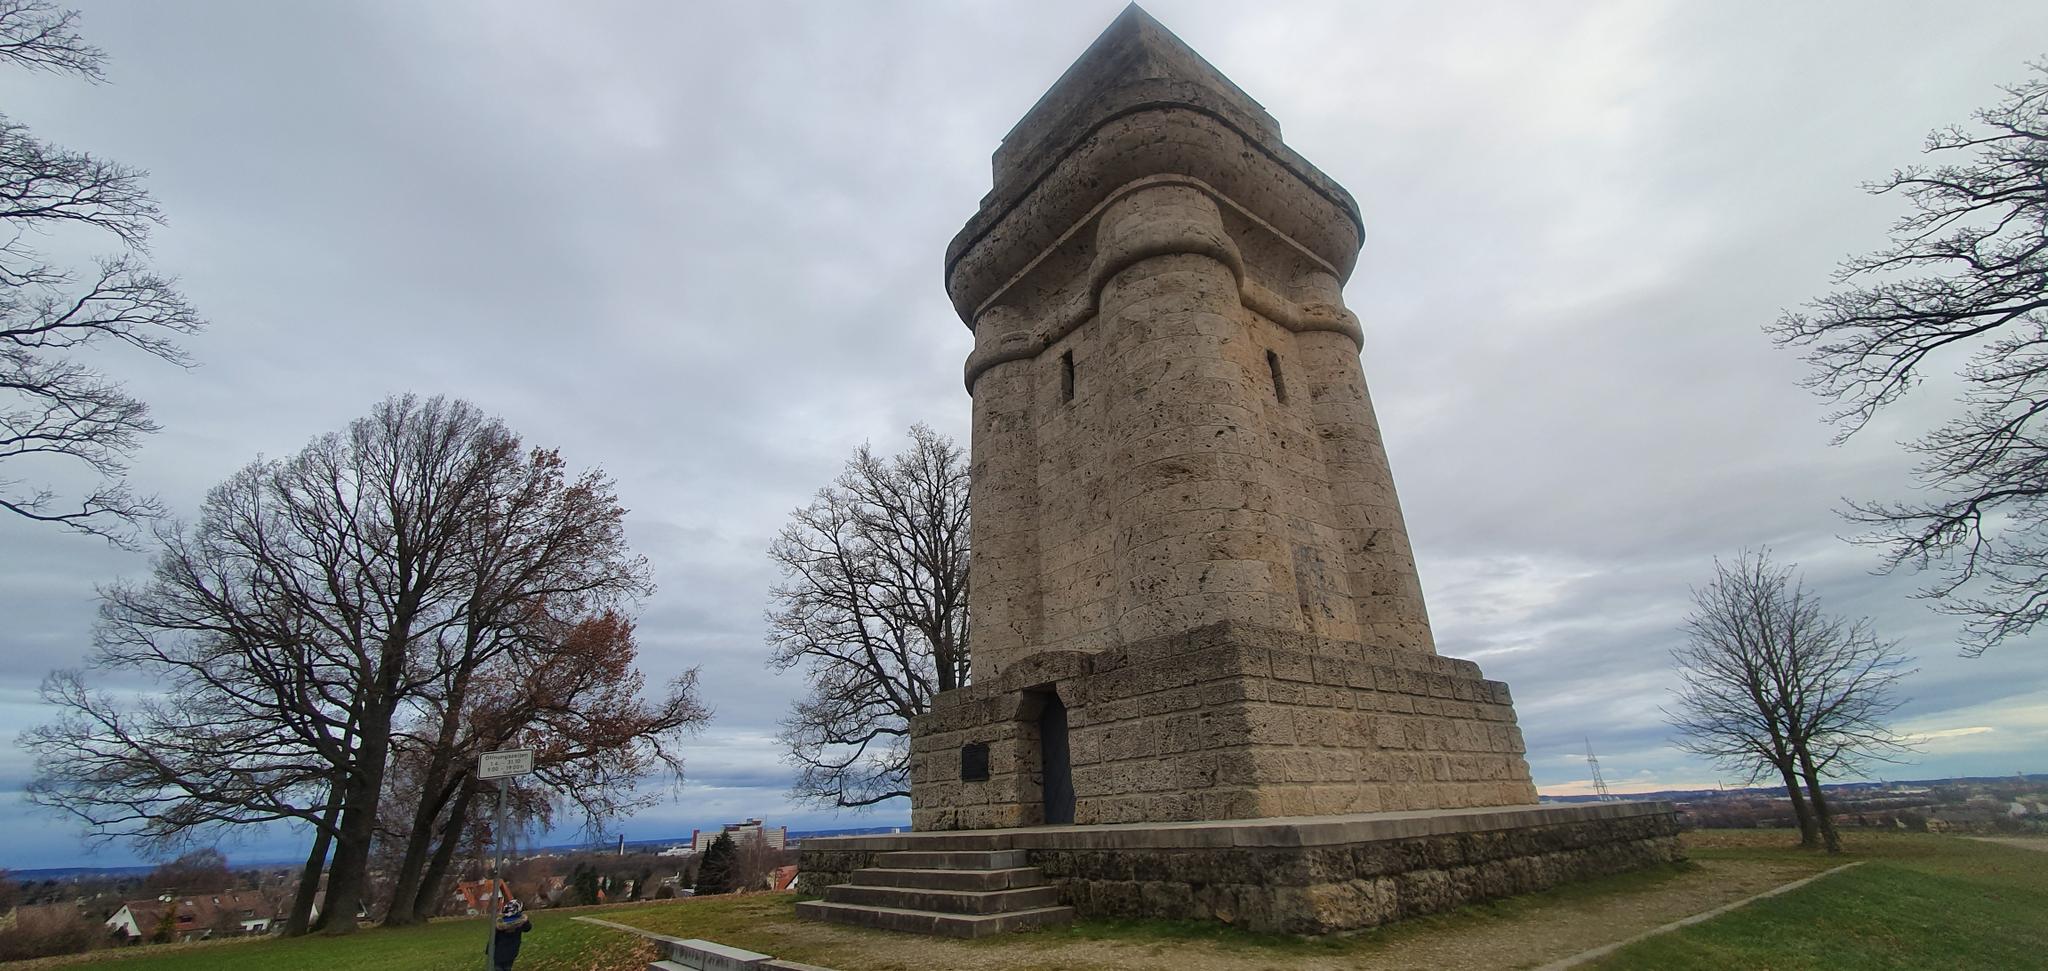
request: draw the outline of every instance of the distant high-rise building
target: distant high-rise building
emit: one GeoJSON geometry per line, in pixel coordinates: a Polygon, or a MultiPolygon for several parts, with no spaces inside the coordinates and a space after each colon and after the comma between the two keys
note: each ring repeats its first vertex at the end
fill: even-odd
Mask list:
{"type": "Polygon", "coordinates": [[[691,849],[697,853],[704,853],[722,832],[730,834],[736,844],[748,839],[763,840],[768,849],[779,850],[785,848],[787,841],[787,826],[767,828],[759,817],[740,822],[726,824],[718,831],[693,830],[691,849]]]}

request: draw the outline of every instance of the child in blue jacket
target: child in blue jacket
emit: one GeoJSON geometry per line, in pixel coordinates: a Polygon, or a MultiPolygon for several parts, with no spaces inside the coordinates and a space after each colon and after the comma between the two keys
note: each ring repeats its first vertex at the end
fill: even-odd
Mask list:
{"type": "Polygon", "coordinates": [[[523,935],[532,929],[532,922],[523,912],[522,905],[515,899],[505,904],[499,917],[494,924],[494,971],[510,971],[519,951],[523,935]]]}

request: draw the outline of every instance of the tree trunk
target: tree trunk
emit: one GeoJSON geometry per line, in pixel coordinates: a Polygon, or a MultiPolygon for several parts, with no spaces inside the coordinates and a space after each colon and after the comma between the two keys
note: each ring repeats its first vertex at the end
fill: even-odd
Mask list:
{"type": "Polygon", "coordinates": [[[1789,733],[1774,713],[1775,707],[1763,694],[1761,673],[1753,666],[1744,669],[1751,682],[1747,693],[1759,712],[1765,713],[1771,748],[1772,762],[1779,770],[1784,781],[1801,835],[1800,846],[1810,848],[1818,845],[1817,830],[1811,807],[1802,795],[1796,771],[1795,754],[1796,747],[1787,737],[1789,733]]]}
{"type": "Polygon", "coordinates": [[[443,896],[443,889],[455,855],[467,830],[469,810],[478,788],[475,776],[468,776],[458,791],[443,826],[425,875],[418,886],[413,908],[416,919],[423,922],[436,914],[443,896]]]}
{"type": "MultiPolygon", "coordinates": [[[[415,811],[401,862],[398,868],[384,923],[388,926],[402,926],[425,921],[417,912],[414,902],[419,898],[423,876],[434,847],[435,824],[457,787],[446,780],[451,762],[449,753],[453,746],[451,732],[444,730],[442,741],[431,760],[415,811]]],[[[446,719],[452,723],[455,716],[451,713],[446,719]]]]}
{"type": "Polygon", "coordinates": [[[422,876],[433,846],[434,824],[457,789],[449,780],[473,671],[482,660],[477,654],[482,635],[482,626],[474,617],[466,627],[463,661],[455,671],[446,697],[442,699],[441,725],[421,787],[421,793],[385,917],[386,926],[401,926],[425,921],[416,908],[422,876]]]}
{"type": "MultiPolygon", "coordinates": [[[[435,825],[441,810],[449,801],[451,787],[440,781],[439,776],[445,775],[445,767],[438,765],[429,771],[430,788],[425,789],[415,811],[384,918],[384,926],[405,926],[425,920],[416,914],[414,905],[433,848],[435,825]]],[[[445,760],[437,755],[435,761],[439,763],[445,760]]]]}
{"type": "Polygon", "coordinates": [[[1818,830],[1811,808],[1802,791],[1800,782],[1791,759],[1777,763],[1792,805],[1800,832],[1800,846],[1810,848],[1820,846],[1818,830]]]}
{"type": "Polygon", "coordinates": [[[1816,818],[1828,853],[1837,854],[1841,852],[1841,843],[1811,758],[1803,746],[1797,750],[1801,768],[1816,818]]]}
{"type": "Polygon", "coordinates": [[[369,887],[368,871],[382,786],[390,748],[391,711],[386,710],[366,716],[359,736],[362,740],[345,790],[334,856],[329,868],[326,902],[316,927],[325,934],[349,934],[357,929],[357,914],[365,909],[369,887]]]}
{"type": "Polygon", "coordinates": [[[960,687],[958,675],[958,655],[949,632],[946,618],[942,615],[939,622],[941,629],[935,637],[928,632],[927,640],[933,647],[935,671],[938,691],[943,692],[953,690],[960,687]]]}
{"type": "Polygon", "coordinates": [[[316,838],[302,873],[301,881],[283,934],[288,937],[303,935],[311,928],[313,908],[318,894],[321,875],[324,869],[332,839],[332,833],[339,811],[338,793],[331,789],[328,802],[316,831],[316,838]]]}
{"type": "Polygon", "coordinates": [[[368,889],[368,861],[375,831],[375,794],[362,792],[363,786],[351,783],[348,805],[343,809],[335,851],[329,869],[325,904],[314,928],[328,934],[347,934],[357,930],[357,914],[361,912],[368,889]]]}

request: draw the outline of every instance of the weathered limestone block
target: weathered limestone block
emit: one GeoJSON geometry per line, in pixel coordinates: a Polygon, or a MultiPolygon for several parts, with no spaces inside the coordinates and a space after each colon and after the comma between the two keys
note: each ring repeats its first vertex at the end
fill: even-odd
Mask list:
{"type": "Polygon", "coordinates": [[[796,889],[801,893],[814,896],[821,895],[826,887],[850,882],[853,871],[873,867],[880,850],[856,848],[833,849],[825,848],[822,840],[804,840],[800,846],[800,860],[796,889]]]}
{"type": "Polygon", "coordinates": [[[1045,819],[1040,715],[1049,697],[1065,705],[1076,823],[1098,823],[1301,816],[1419,809],[1525,805],[1536,801],[1513,712],[1500,682],[1488,682],[1469,661],[1383,649],[1227,621],[1103,652],[1051,651],[1017,661],[990,681],[949,693],[943,705],[912,723],[913,828],[936,830],[1039,824],[1045,819]],[[987,745],[989,778],[963,779],[961,748],[987,745]]]}

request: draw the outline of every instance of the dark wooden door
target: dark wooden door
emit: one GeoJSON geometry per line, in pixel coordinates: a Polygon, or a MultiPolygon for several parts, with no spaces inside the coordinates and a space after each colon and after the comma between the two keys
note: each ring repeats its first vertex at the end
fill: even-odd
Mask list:
{"type": "Polygon", "coordinates": [[[1072,824],[1075,816],[1075,796],[1072,781],[1069,745],[1067,710],[1056,694],[1050,694],[1047,699],[1039,723],[1045,824],[1072,824]]]}

